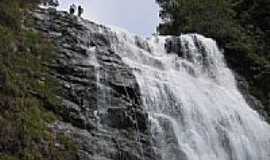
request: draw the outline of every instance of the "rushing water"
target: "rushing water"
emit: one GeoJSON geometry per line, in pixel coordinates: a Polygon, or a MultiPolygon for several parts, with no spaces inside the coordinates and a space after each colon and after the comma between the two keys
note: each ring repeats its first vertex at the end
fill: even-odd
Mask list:
{"type": "Polygon", "coordinates": [[[118,41],[114,43],[115,50],[130,67],[134,68],[134,73],[139,84],[142,96],[143,104],[149,113],[152,127],[152,133],[157,144],[162,151],[162,160],[270,160],[270,129],[268,124],[262,120],[258,114],[250,108],[237,88],[233,74],[225,64],[223,54],[218,48],[215,41],[209,38],[194,34],[181,35],[178,39],[180,43],[178,47],[182,54],[168,53],[165,48],[166,39],[171,37],[155,37],[145,40],[135,36],[131,36],[122,32],[116,33],[118,41]]]}

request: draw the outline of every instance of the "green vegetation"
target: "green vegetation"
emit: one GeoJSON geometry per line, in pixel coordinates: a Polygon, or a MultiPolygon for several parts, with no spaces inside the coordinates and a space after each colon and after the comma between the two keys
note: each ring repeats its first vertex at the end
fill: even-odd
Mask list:
{"type": "Polygon", "coordinates": [[[269,52],[270,42],[270,1],[262,0],[157,0],[161,8],[160,15],[163,21],[158,28],[159,33],[163,35],[179,35],[182,33],[199,33],[216,39],[218,43],[225,51],[225,57],[230,67],[239,74],[246,78],[250,86],[249,91],[256,97],[261,100],[265,107],[263,110],[267,112],[270,118],[270,56],[269,52]]]}
{"type": "Polygon", "coordinates": [[[0,127],[0,160],[43,160],[47,159],[54,160],[72,160],[77,159],[77,146],[67,137],[54,133],[48,128],[48,124],[52,123],[57,120],[58,116],[51,112],[53,106],[59,105],[60,103],[56,96],[57,91],[59,90],[57,82],[49,74],[50,70],[49,65],[53,61],[55,49],[50,42],[37,33],[24,29],[22,21],[26,15],[27,10],[33,9],[39,2],[38,0],[1,0],[0,3],[0,127]]]}

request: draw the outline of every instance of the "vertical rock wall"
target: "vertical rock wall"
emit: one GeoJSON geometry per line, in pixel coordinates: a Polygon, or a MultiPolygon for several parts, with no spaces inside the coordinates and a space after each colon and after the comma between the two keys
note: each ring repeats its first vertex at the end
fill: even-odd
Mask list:
{"type": "Polygon", "coordinates": [[[79,157],[83,160],[148,160],[159,159],[151,137],[148,125],[148,117],[141,104],[139,88],[134,75],[131,70],[112,49],[111,42],[117,41],[116,36],[108,29],[100,25],[71,16],[64,12],[59,12],[52,9],[39,9],[33,13],[35,26],[35,30],[40,32],[46,37],[50,38],[56,46],[56,59],[52,67],[54,72],[52,74],[57,78],[61,85],[62,90],[59,96],[62,101],[62,106],[53,108],[54,112],[61,116],[64,119],[51,126],[56,133],[63,133],[72,137],[79,146],[79,157]]]}

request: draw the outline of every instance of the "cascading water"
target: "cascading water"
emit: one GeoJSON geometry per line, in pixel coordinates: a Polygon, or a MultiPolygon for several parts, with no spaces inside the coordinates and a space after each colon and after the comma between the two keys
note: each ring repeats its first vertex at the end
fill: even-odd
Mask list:
{"type": "Polygon", "coordinates": [[[224,61],[223,55],[217,46],[214,40],[199,35],[193,34],[183,35],[177,38],[179,41],[179,53],[168,53],[165,47],[166,41],[172,37],[155,37],[145,40],[135,36],[128,36],[128,34],[121,32],[116,33],[118,40],[113,42],[115,51],[120,55],[124,62],[134,69],[134,73],[139,84],[142,96],[143,104],[149,113],[152,129],[152,133],[156,143],[162,151],[161,155],[163,160],[270,160],[270,128],[268,124],[261,119],[257,113],[250,108],[236,87],[236,83],[233,74],[226,65],[224,61]]]}

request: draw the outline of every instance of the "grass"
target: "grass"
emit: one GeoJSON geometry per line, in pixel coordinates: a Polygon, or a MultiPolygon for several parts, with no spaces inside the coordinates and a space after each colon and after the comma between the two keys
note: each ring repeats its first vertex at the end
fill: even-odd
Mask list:
{"type": "Polygon", "coordinates": [[[60,117],[51,111],[53,106],[58,106],[61,102],[57,98],[57,94],[61,88],[59,88],[57,82],[50,74],[50,68],[47,66],[53,61],[56,50],[53,45],[49,40],[45,40],[42,36],[37,33],[25,30],[21,26],[22,24],[21,19],[24,17],[27,10],[33,8],[37,1],[4,0],[0,2],[0,76],[4,84],[0,85],[0,160],[43,160],[47,159],[64,160],[72,160],[77,158],[77,147],[70,138],[63,135],[59,135],[54,133],[48,128],[48,124],[53,123],[60,117]]]}

